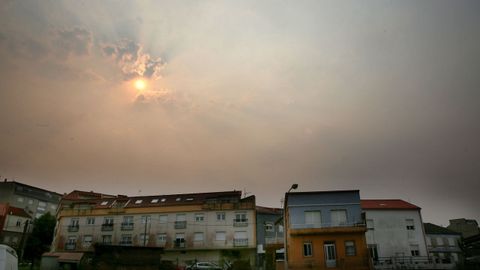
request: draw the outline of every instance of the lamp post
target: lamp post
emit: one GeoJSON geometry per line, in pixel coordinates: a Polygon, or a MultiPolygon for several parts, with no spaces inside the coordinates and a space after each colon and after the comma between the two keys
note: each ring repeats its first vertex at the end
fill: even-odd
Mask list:
{"type": "Polygon", "coordinates": [[[286,210],[287,196],[289,192],[293,189],[297,189],[298,188],[298,184],[292,184],[292,185],[285,195],[283,209],[283,214],[284,232],[284,269],[287,270],[288,270],[288,266],[287,247],[287,229],[286,222],[287,224],[286,217],[286,210]]]}

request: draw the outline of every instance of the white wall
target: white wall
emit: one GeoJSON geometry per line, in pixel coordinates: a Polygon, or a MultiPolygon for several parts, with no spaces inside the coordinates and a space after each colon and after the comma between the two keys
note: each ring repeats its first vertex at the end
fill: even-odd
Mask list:
{"type": "Polygon", "coordinates": [[[368,230],[366,234],[367,244],[377,244],[378,256],[381,257],[387,257],[398,256],[402,254],[405,256],[411,256],[410,245],[418,245],[420,254],[418,256],[428,256],[423,228],[423,224],[419,210],[364,210],[367,220],[373,220],[374,228],[373,230],[368,230]],[[408,231],[406,221],[408,219],[413,219],[414,225],[414,230],[408,231]]]}

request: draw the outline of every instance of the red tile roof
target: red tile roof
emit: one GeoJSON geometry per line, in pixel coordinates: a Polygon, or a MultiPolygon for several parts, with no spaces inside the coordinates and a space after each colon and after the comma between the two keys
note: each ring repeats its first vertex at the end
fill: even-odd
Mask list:
{"type": "Polygon", "coordinates": [[[226,200],[230,201],[232,197],[236,201],[246,201],[250,199],[250,196],[241,200],[241,191],[227,191],[223,192],[193,193],[164,195],[144,196],[134,196],[130,197],[124,196],[117,196],[100,198],[92,196],[92,198],[78,198],[70,197],[70,199],[64,199],[64,202],[67,202],[93,204],[96,209],[119,207],[131,208],[142,207],[147,207],[179,205],[189,205],[202,204],[210,200],[226,200]]]}
{"type": "Polygon", "coordinates": [[[31,218],[31,217],[24,209],[10,206],[9,207],[7,212],[9,216],[10,215],[22,217],[31,218]]]}
{"type": "Polygon", "coordinates": [[[375,199],[371,200],[369,199],[367,200],[361,200],[361,205],[362,209],[386,209],[393,210],[398,209],[396,210],[415,209],[421,209],[421,208],[415,205],[399,199],[375,199]]]}

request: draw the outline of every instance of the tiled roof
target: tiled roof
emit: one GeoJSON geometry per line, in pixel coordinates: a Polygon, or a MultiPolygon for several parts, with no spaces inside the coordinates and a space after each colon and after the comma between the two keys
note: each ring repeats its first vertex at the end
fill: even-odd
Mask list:
{"type": "Polygon", "coordinates": [[[91,191],[85,191],[75,190],[63,196],[62,199],[67,200],[89,199],[93,199],[106,198],[104,197],[111,198],[115,198],[115,196],[114,195],[110,195],[99,193],[98,193],[91,191]]]}
{"type": "Polygon", "coordinates": [[[461,233],[456,232],[440,226],[430,223],[424,223],[425,233],[428,234],[435,234],[454,235],[461,235],[461,233]]]}
{"type": "Polygon", "coordinates": [[[421,209],[421,208],[415,205],[399,199],[368,199],[366,200],[361,200],[361,205],[362,209],[386,209],[393,210],[418,209],[416,210],[421,209]]]}
{"type": "Polygon", "coordinates": [[[100,209],[102,208],[123,207],[127,208],[148,207],[178,205],[193,205],[201,203],[204,203],[209,200],[228,200],[232,198],[235,200],[240,201],[241,197],[241,191],[227,191],[223,192],[195,193],[165,195],[145,196],[136,196],[132,197],[122,196],[109,197],[105,198],[85,199],[77,199],[72,201],[75,203],[82,203],[95,204],[94,208],[100,209]]]}
{"type": "Polygon", "coordinates": [[[10,215],[22,217],[31,218],[31,217],[24,209],[11,206],[10,205],[7,212],[9,216],[10,215]]]}

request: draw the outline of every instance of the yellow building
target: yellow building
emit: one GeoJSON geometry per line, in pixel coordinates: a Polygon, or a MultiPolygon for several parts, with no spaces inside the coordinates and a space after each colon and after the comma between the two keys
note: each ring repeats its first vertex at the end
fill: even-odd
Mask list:
{"type": "Polygon", "coordinates": [[[341,191],[295,192],[286,194],[285,205],[286,248],[286,266],[291,269],[370,269],[371,265],[365,238],[366,227],[361,215],[360,199],[358,190],[341,191]]]}

